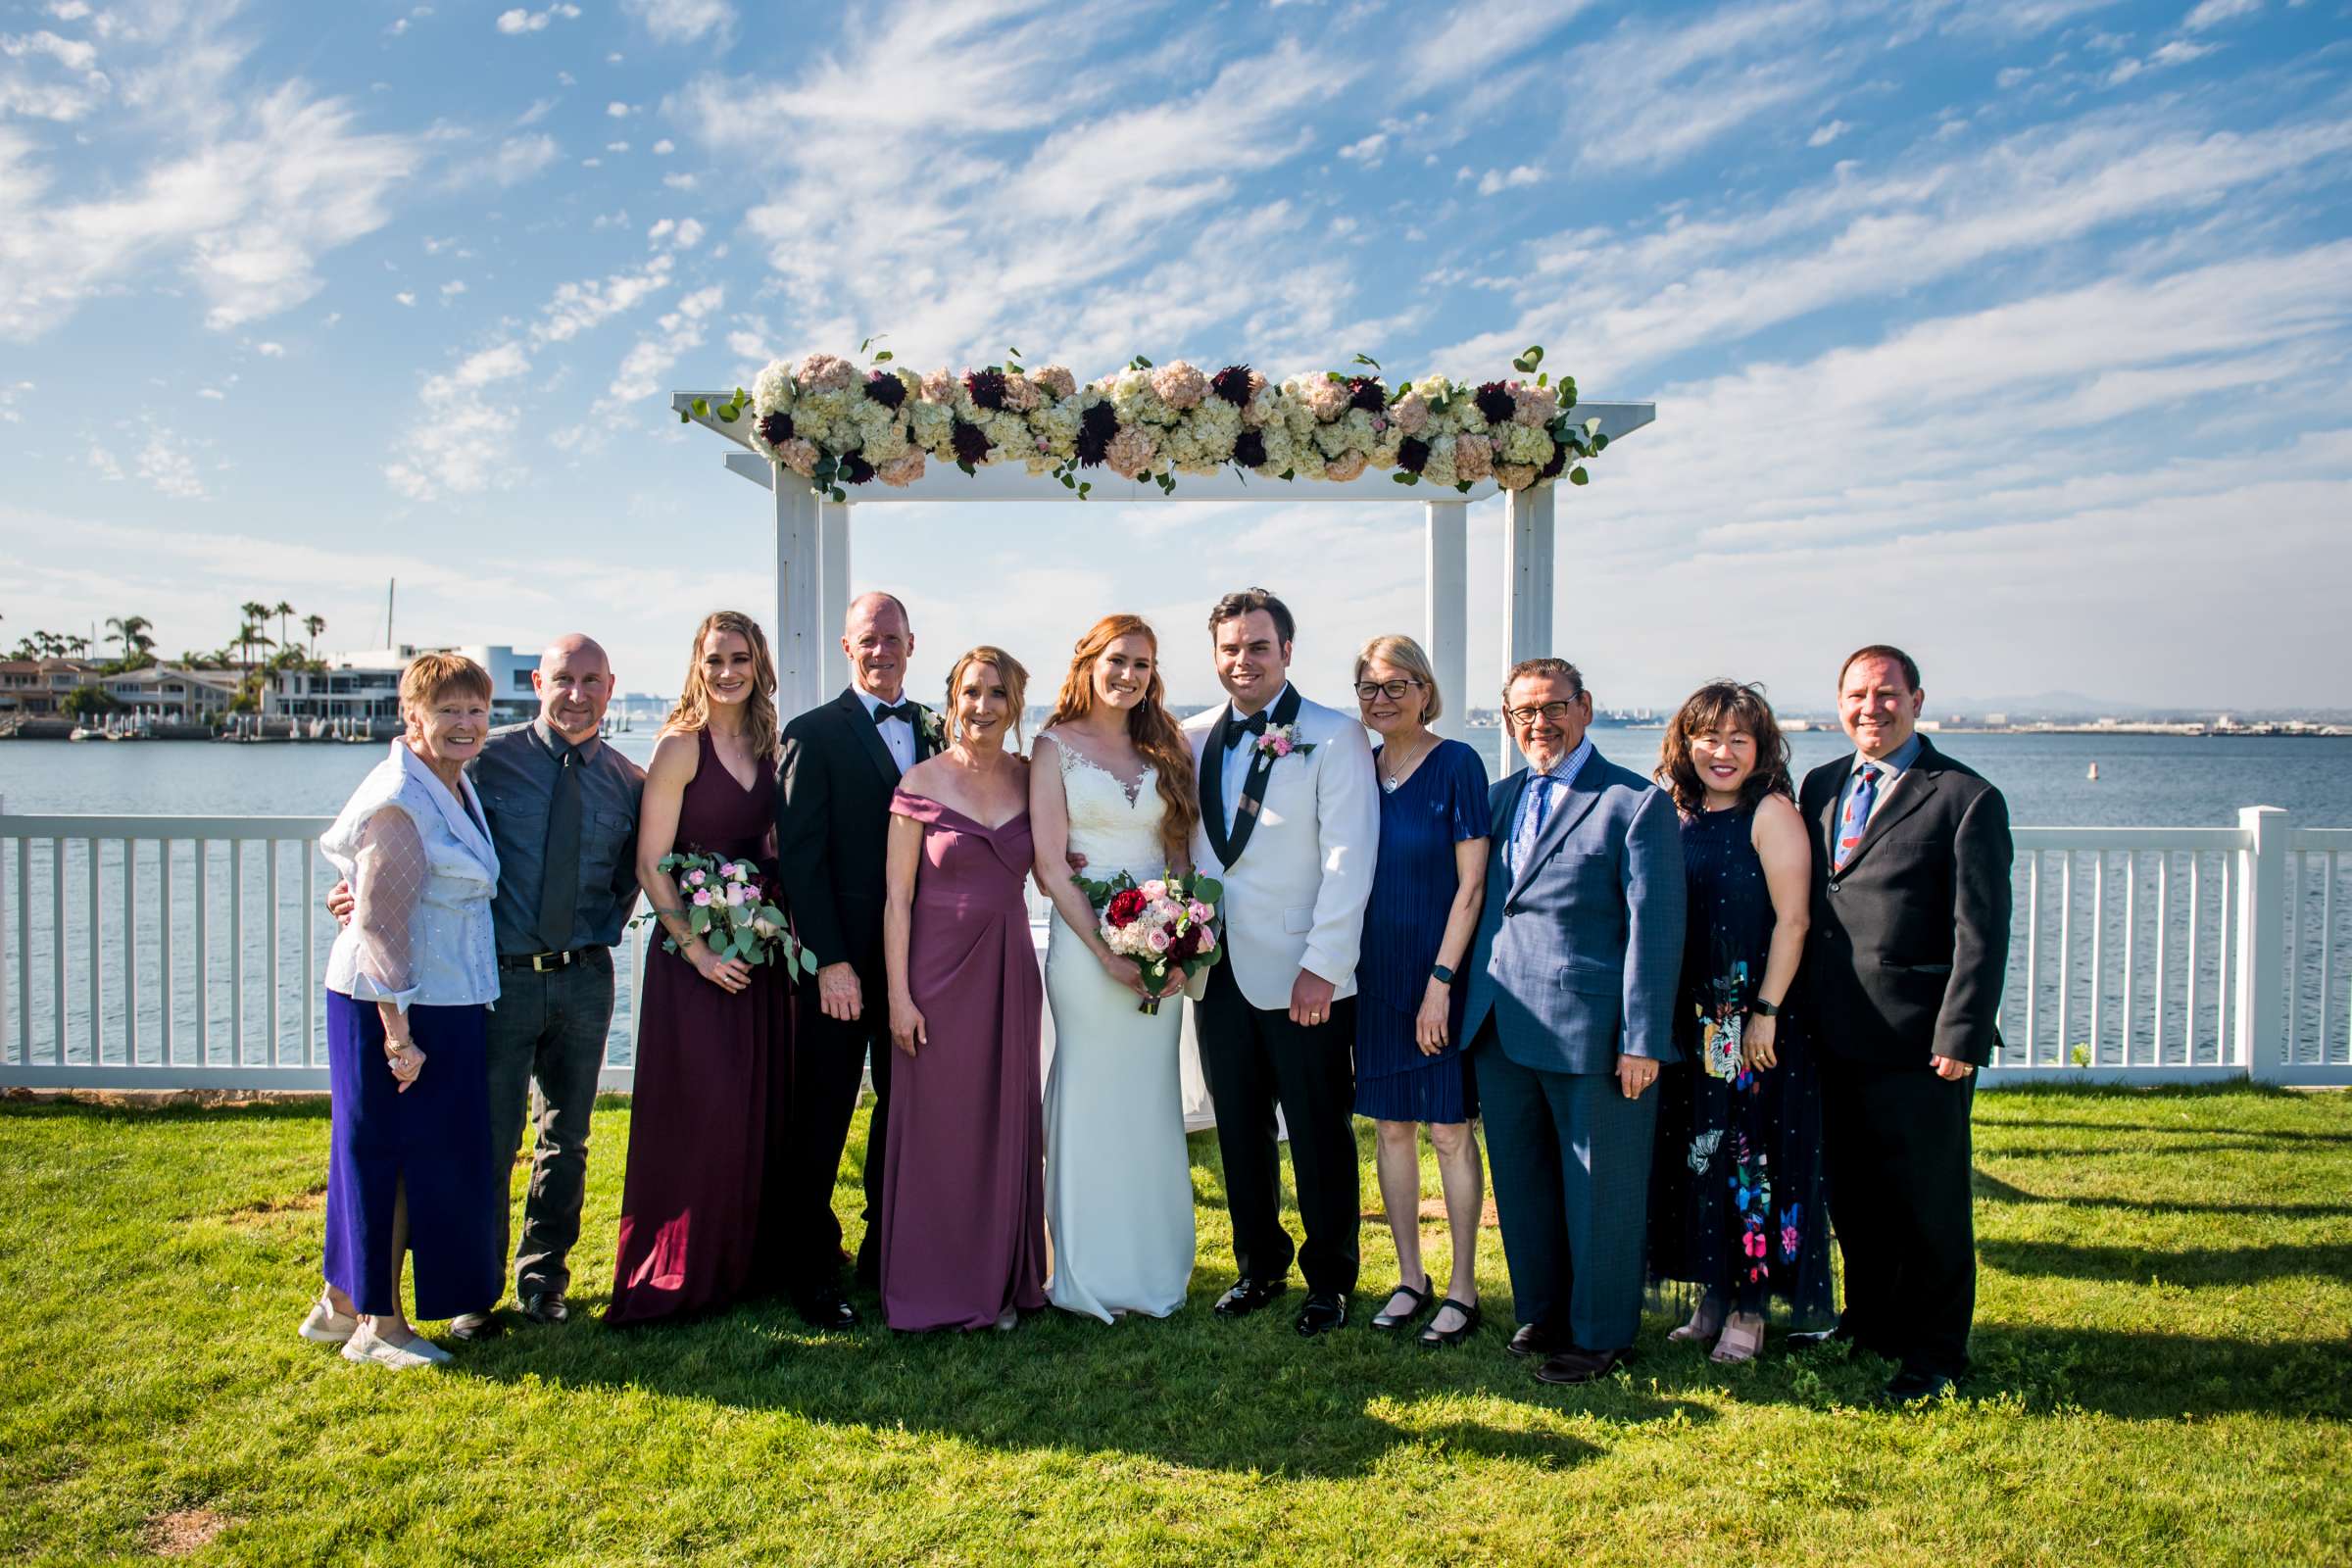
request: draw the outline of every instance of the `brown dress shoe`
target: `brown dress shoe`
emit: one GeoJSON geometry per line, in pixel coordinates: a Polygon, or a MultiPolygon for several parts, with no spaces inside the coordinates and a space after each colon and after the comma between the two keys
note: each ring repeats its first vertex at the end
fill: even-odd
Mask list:
{"type": "Polygon", "coordinates": [[[1544,1358],[1571,1347],[1567,1339],[1542,1324],[1524,1324],[1517,1329],[1505,1346],[1506,1352],[1516,1356],[1544,1358]]]}
{"type": "Polygon", "coordinates": [[[1627,1360],[1627,1350],[1591,1351],[1571,1347],[1553,1354],[1537,1368],[1535,1375],[1540,1381],[1557,1385],[1574,1385],[1592,1382],[1608,1375],[1627,1360]]]}

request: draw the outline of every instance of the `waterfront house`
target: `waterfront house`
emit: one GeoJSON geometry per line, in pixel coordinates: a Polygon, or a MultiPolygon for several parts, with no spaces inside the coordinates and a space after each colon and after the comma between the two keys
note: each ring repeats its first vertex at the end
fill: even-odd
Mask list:
{"type": "Polygon", "coordinates": [[[414,644],[394,648],[331,653],[319,657],[315,667],[287,667],[270,672],[265,696],[266,718],[307,724],[315,720],[338,727],[388,727],[398,722],[398,679],[410,662],[423,652],[454,653],[471,659],[490,674],[493,685],[493,721],[500,724],[529,719],[539,710],[531,680],[538,659],[504,645],[467,645],[426,648],[414,644]]]}

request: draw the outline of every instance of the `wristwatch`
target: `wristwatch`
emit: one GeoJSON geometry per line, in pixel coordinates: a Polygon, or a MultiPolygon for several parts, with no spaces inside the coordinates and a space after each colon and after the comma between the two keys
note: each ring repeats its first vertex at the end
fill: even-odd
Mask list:
{"type": "Polygon", "coordinates": [[[1761,998],[1752,1001],[1748,1010],[1756,1016],[1768,1017],[1778,1017],[1780,1010],[1779,1005],[1761,998]]]}
{"type": "Polygon", "coordinates": [[[1442,983],[1449,985],[1454,981],[1454,971],[1446,965],[1439,963],[1432,966],[1431,977],[1442,983]]]}

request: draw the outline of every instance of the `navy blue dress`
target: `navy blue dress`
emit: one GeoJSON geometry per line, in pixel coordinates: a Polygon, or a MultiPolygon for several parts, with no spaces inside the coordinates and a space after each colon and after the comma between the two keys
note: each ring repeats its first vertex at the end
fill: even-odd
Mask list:
{"type": "Polygon", "coordinates": [[[1650,1282],[1664,1299],[1668,1284],[1694,1286],[1729,1298],[1738,1311],[1761,1313],[1777,1302],[1794,1328],[1824,1328],[1835,1321],[1827,1214],[1823,1200],[1818,1081],[1800,1015],[1784,1009],[1774,1033],[1778,1066],[1756,1073],[1740,1059],[1746,1013],[1763,979],[1776,918],[1759,856],[1752,844],[1754,806],[1682,818],[1689,912],[1676,1022],[1682,1059],[1662,1072],[1649,1214],[1650,1282]]]}
{"type": "Polygon", "coordinates": [[[1438,1056],[1423,1055],[1415,1042],[1414,1025],[1458,887],[1456,844],[1489,836],[1489,786],[1484,763],[1471,746],[1442,739],[1396,790],[1380,794],[1380,839],[1357,966],[1356,1114],[1382,1120],[1444,1124],[1466,1122],[1478,1113],[1460,1029],[1467,983],[1453,985],[1448,1045],[1438,1056]]]}

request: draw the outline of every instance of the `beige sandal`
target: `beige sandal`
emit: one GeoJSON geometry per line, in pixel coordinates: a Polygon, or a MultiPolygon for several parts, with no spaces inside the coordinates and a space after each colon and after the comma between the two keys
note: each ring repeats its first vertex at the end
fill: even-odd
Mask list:
{"type": "Polygon", "coordinates": [[[1762,1348],[1765,1335],[1765,1323],[1761,1316],[1754,1316],[1752,1329],[1741,1324],[1737,1314],[1726,1324],[1710,1358],[1717,1363],[1737,1363],[1753,1360],[1762,1348]]]}
{"type": "Polygon", "coordinates": [[[1710,1297],[1702,1299],[1688,1323],[1671,1331],[1666,1338],[1671,1343],[1689,1343],[1715,1337],[1721,1329],[1724,1319],[1724,1307],[1710,1297]]]}

